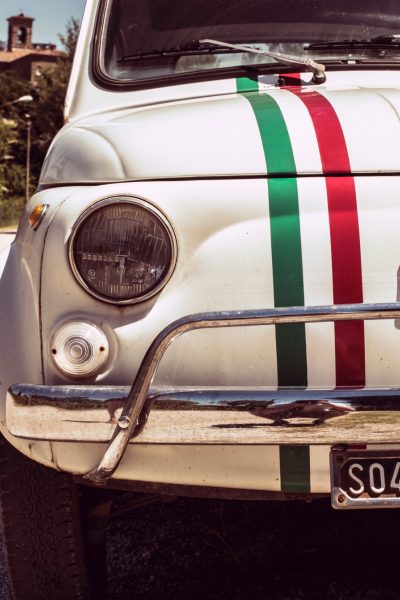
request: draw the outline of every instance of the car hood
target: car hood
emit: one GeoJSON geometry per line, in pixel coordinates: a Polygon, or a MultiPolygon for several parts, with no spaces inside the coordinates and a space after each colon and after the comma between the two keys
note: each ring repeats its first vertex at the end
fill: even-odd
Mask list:
{"type": "Polygon", "coordinates": [[[126,108],[87,117],[65,127],[54,140],[44,164],[40,182],[42,186],[76,183],[96,183],[126,180],[266,176],[326,175],[400,172],[400,155],[397,146],[400,135],[400,90],[396,88],[324,88],[308,87],[271,87],[263,90],[171,102],[138,108],[126,108]]]}

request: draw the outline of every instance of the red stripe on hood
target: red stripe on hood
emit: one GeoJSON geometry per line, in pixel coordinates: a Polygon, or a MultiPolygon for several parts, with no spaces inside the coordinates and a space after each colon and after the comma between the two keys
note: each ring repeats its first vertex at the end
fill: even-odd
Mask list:
{"type": "MultiPolygon", "coordinates": [[[[345,139],[339,119],[331,103],[318,92],[291,88],[290,90],[305,104],[313,123],[319,147],[323,171],[326,177],[331,243],[333,283],[333,302],[337,304],[358,303],[363,302],[361,251],[355,184],[354,179],[351,175],[351,168],[345,139]],[[330,176],[335,173],[342,176],[330,176]]],[[[365,345],[363,321],[335,322],[336,386],[341,387],[353,386],[358,387],[365,387],[365,345]]]]}
{"type": "Polygon", "coordinates": [[[284,74],[279,76],[279,85],[283,87],[301,86],[302,84],[301,77],[300,73],[290,73],[288,74],[284,74]]]}

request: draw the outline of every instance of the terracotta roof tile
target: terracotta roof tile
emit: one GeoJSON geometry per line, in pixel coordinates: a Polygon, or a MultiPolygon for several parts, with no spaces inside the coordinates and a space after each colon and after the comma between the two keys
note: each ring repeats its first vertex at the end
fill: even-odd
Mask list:
{"type": "Polygon", "coordinates": [[[0,51],[0,63],[11,63],[24,57],[30,55],[34,55],[38,57],[43,56],[50,56],[59,57],[63,55],[63,53],[59,51],[47,50],[21,49],[19,50],[15,50],[11,52],[7,51],[0,51]]]}

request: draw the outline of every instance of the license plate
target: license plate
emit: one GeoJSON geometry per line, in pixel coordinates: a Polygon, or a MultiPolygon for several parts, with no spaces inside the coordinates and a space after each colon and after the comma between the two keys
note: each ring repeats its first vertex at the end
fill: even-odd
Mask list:
{"type": "Polygon", "coordinates": [[[400,450],[364,450],[333,448],[330,456],[332,497],[332,506],[336,509],[385,508],[400,507],[400,450]]]}

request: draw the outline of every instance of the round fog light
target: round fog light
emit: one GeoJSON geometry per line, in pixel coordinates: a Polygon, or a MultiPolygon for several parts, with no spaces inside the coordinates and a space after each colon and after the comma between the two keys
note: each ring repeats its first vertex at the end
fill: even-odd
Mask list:
{"type": "Polygon", "coordinates": [[[63,373],[74,376],[88,376],[96,374],[103,366],[107,360],[109,352],[109,346],[107,338],[103,331],[94,324],[79,321],[75,321],[62,325],[56,332],[53,337],[51,344],[51,353],[53,360],[56,365],[63,373]]]}

